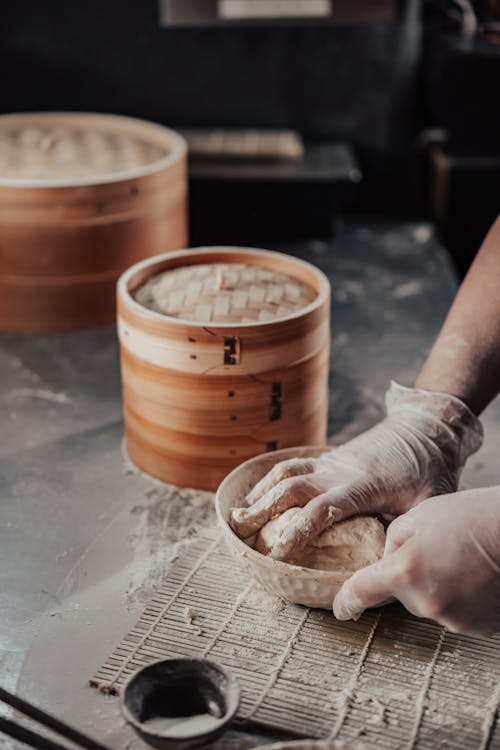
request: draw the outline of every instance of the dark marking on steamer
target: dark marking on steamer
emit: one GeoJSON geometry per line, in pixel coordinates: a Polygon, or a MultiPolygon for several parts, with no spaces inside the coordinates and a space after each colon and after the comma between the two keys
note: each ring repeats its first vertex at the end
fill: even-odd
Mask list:
{"type": "Polygon", "coordinates": [[[240,342],[237,337],[229,336],[224,336],[224,365],[235,365],[239,363],[240,355],[240,342]]]}
{"type": "Polygon", "coordinates": [[[271,392],[270,415],[270,421],[275,421],[280,419],[282,414],[282,384],[279,382],[272,382],[271,385],[271,392]]]}

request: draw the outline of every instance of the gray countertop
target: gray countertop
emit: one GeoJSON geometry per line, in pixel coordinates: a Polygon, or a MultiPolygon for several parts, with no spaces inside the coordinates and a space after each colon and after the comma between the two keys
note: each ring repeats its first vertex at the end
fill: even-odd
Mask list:
{"type": "MultiPolygon", "coordinates": [[[[85,687],[87,680],[134,620],[161,577],[178,537],[193,530],[189,520],[201,524],[212,519],[211,495],[168,487],[133,470],[123,455],[118,350],[114,329],[69,334],[36,336],[9,334],[0,335],[0,683],[66,718],[115,748],[143,746],[119,720],[115,701],[85,687]]],[[[391,378],[405,384],[411,384],[442,322],[456,289],[456,279],[447,256],[427,224],[357,221],[341,226],[333,242],[312,241],[277,247],[312,261],[328,274],[333,286],[330,439],[337,444],[376,422],[383,413],[383,395],[391,378]]],[[[500,401],[495,401],[484,415],[486,438],[483,448],[470,462],[463,476],[467,487],[500,483],[497,446],[500,433],[500,401]]],[[[256,736],[232,731],[218,746],[249,747],[256,743],[256,736]]]]}

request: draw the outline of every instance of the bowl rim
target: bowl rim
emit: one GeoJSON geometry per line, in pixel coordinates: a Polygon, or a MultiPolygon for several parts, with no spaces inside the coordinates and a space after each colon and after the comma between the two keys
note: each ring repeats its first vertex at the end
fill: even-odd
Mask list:
{"type": "Polygon", "coordinates": [[[302,446],[285,448],[278,450],[257,455],[240,464],[224,478],[216,492],[215,501],[216,512],[219,523],[222,527],[225,534],[231,538],[231,542],[238,550],[242,556],[258,565],[295,579],[314,577],[322,582],[344,582],[354,571],[339,572],[314,569],[272,559],[264,555],[246,544],[236,533],[225,518],[221,505],[221,496],[223,491],[238,473],[242,473],[250,466],[265,458],[277,457],[276,463],[288,457],[293,459],[295,452],[300,456],[307,457],[308,452],[320,454],[332,447],[327,445],[316,445],[312,446],[302,446]]]}
{"type": "Polygon", "coordinates": [[[240,706],[241,690],[237,681],[232,672],[219,663],[212,660],[199,657],[181,656],[156,660],[138,669],[127,678],[120,690],[119,698],[120,710],[126,721],[143,734],[156,738],[166,739],[179,742],[201,738],[212,734],[227,725],[235,716],[240,706]],[[151,668],[168,662],[188,662],[208,665],[223,675],[227,681],[226,693],[232,697],[226,706],[226,711],[223,717],[219,718],[216,726],[208,730],[198,732],[180,737],[167,731],[152,730],[147,727],[135,717],[126,704],[126,694],[132,683],[144,672],[151,668]]]}
{"type": "Polygon", "coordinates": [[[310,749],[321,750],[368,750],[366,746],[358,743],[352,744],[351,741],[345,742],[341,740],[335,740],[311,738],[306,738],[297,740],[285,740],[266,745],[257,745],[250,750],[303,750],[305,742],[310,749]]]}

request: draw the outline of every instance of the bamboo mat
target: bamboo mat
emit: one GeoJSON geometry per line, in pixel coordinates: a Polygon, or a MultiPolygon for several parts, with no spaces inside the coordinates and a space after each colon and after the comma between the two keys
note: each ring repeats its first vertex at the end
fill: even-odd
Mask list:
{"type": "Polygon", "coordinates": [[[118,693],[125,679],[138,668],[158,659],[182,655],[208,657],[230,668],[243,688],[239,718],[254,724],[314,738],[356,739],[373,748],[455,748],[475,750],[500,750],[500,637],[477,639],[449,633],[436,624],[411,617],[397,605],[367,613],[357,622],[337,623],[330,613],[284,604],[267,595],[249,581],[246,571],[225,547],[218,529],[208,529],[180,552],[171,565],[163,583],[133,627],[89,683],[104,692],[118,693]]]}

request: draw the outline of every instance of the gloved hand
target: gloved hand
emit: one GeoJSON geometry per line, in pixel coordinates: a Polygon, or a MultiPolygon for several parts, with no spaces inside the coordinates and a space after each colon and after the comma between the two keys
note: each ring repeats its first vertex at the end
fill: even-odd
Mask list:
{"type": "Polygon", "coordinates": [[[341,446],[315,459],[294,459],[277,464],[255,487],[246,499],[251,507],[233,510],[231,525],[240,537],[247,538],[253,535],[268,521],[294,505],[304,509],[286,526],[270,554],[274,559],[289,560],[312,538],[337,521],[361,513],[377,512],[399,515],[430,496],[456,491],[460,472],[467,458],[480,447],[482,440],[482,425],[465,404],[453,396],[404,387],[392,383],[386,397],[387,417],[373,428],[341,446]]]}
{"type": "Polygon", "coordinates": [[[500,487],[465,491],[429,499],[393,521],[388,529],[385,553],[382,560],[355,573],[343,586],[335,598],[332,610],[339,620],[357,619],[364,609],[382,604],[395,597],[414,615],[434,619],[452,631],[474,635],[500,632],[500,487]]]}

